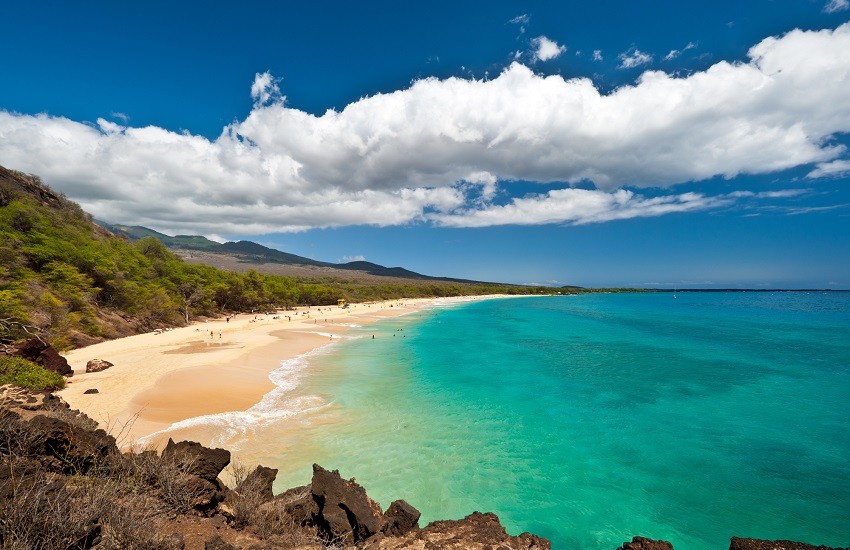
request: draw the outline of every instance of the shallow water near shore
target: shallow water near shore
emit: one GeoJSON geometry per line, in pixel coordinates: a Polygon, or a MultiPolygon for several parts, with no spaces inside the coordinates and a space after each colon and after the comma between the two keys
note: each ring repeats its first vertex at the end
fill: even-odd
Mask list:
{"type": "Polygon", "coordinates": [[[526,530],[552,539],[554,548],[611,550],[635,534],[671,540],[677,549],[727,548],[730,535],[789,539],[836,546],[850,544],[850,424],[850,293],[767,293],[616,294],[491,300],[425,311],[350,331],[351,338],[303,360],[297,384],[284,399],[291,404],[307,398],[311,410],[259,426],[239,445],[260,463],[280,469],[276,490],[308,482],[313,461],[354,477],[384,506],[401,497],[423,511],[423,521],[460,518],[475,510],[496,512],[512,535],[526,530]]]}

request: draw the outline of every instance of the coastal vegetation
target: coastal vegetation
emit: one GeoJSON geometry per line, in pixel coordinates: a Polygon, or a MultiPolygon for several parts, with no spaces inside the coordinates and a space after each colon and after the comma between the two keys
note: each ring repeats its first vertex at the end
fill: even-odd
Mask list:
{"type": "Polygon", "coordinates": [[[65,388],[65,379],[61,374],[47,370],[42,366],[20,357],[0,355],[0,385],[11,384],[33,391],[50,391],[65,388]]]}
{"type": "Polygon", "coordinates": [[[297,306],[335,305],[339,299],[356,302],[414,297],[435,297],[500,293],[522,294],[551,293],[553,289],[484,283],[389,278],[375,279],[312,277],[291,277],[261,273],[253,269],[240,273],[184,261],[156,237],[148,236],[132,242],[99,226],[78,204],[51,190],[38,177],[0,168],[0,345],[40,334],[57,349],[65,350],[107,339],[159,328],[188,324],[193,318],[297,306]]]}

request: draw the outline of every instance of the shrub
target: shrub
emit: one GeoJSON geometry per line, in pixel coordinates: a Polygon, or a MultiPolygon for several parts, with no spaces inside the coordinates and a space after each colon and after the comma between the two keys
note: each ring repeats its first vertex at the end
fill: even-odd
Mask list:
{"type": "Polygon", "coordinates": [[[48,370],[28,360],[19,357],[0,355],[0,385],[10,383],[34,391],[58,390],[65,387],[65,379],[59,374],[48,370]]]}

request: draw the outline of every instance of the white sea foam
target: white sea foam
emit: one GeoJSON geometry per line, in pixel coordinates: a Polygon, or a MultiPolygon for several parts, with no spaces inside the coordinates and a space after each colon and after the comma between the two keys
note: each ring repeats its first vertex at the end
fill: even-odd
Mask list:
{"type": "Polygon", "coordinates": [[[195,417],[176,422],[166,428],[139,439],[138,443],[144,447],[158,438],[171,432],[183,429],[201,427],[215,430],[217,434],[212,441],[213,445],[226,445],[232,450],[239,450],[239,442],[256,430],[296,416],[320,410],[329,405],[321,397],[314,395],[292,395],[299,386],[310,358],[324,353],[331,343],[294,358],[280,361],[280,367],[269,374],[269,378],[276,387],[264,395],[260,402],[244,411],[231,411],[195,417]]]}
{"type": "Polygon", "coordinates": [[[327,332],[317,331],[305,331],[305,333],[314,334],[328,338],[334,340],[349,340],[356,339],[357,337],[344,334],[336,334],[327,332]]]}
{"type": "Polygon", "coordinates": [[[436,309],[443,309],[455,307],[461,304],[469,303],[467,300],[462,300],[456,299],[452,300],[444,299],[435,299],[430,303],[430,307],[436,309]]]}

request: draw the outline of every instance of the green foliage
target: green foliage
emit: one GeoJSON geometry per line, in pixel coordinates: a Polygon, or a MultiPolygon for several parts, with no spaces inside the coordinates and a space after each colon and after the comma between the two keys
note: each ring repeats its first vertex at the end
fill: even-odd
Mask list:
{"type": "Polygon", "coordinates": [[[65,387],[65,379],[59,374],[45,369],[41,366],[25,359],[18,357],[0,355],[0,385],[10,383],[34,391],[57,390],[65,387]]]}
{"type": "MultiPolygon", "coordinates": [[[[212,316],[227,312],[288,308],[298,305],[333,305],[342,297],[350,302],[360,302],[415,297],[434,297],[499,293],[551,293],[552,289],[411,279],[389,279],[387,283],[368,282],[362,279],[296,278],[261,274],[255,271],[244,273],[225,272],[208,266],[186,263],[167,248],[156,232],[145,230],[141,239],[131,243],[100,228],[74,203],[54,193],[35,179],[30,178],[40,191],[29,193],[2,179],[3,172],[0,168],[0,333],[0,342],[9,342],[24,337],[34,328],[61,350],[73,347],[71,335],[76,333],[96,337],[113,332],[105,318],[117,315],[138,331],[157,327],[182,325],[199,316],[212,316]],[[45,205],[45,193],[51,197],[45,205]]],[[[181,236],[173,238],[196,245],[206,244],[199,238],[181,236]]],[[[250,245],[267,250],[252,243],[235,243],[242,247],[250,245]]]]}

